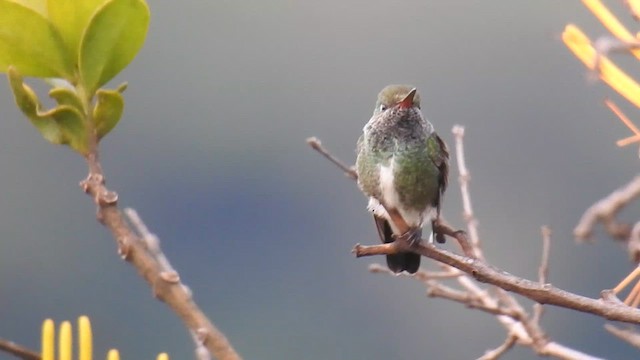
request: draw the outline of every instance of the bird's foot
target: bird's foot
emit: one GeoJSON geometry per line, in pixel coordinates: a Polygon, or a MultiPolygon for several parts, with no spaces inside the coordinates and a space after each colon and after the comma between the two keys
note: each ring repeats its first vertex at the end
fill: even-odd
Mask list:
{"type": "Polygon", "coordinates": [[[413,247],[417,245],[421,242],[421,239],[422,233],[420,228],[412,228],[414,229],[410,229],[403,234],[399,236],[396,236],[396,239],[399,239],[404,241],[411,247],[413,247]]]}

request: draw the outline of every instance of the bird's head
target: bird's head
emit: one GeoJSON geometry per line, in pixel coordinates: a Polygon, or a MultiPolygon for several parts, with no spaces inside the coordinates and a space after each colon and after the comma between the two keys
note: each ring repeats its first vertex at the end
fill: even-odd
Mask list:
{"type": "Polygon", "coordinates": [[[400,111],[413,108],[420,109],[420,97],[415,87],[404,85],[387,85],[378,95],[378,97],[374,111],[374,115],[379,115],[391,109],[395,109],[395,111],[400,111]]]}

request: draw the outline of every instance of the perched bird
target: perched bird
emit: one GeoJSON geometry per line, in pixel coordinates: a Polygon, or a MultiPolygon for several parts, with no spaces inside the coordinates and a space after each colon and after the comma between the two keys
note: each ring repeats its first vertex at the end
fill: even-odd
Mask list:
{"type": "MultiPolygon", "coordinates": [[[[415,88],[403,85],[388,85],[379,94],[373,115],[365,126],[357,144],[357,156],[356,167],[359,188],[369,197],[368,208],[373,214],[379,235],[383,243],[390,243],[400,236],[406,237],[412,244],[421,240],[421,228],[427,221],[434,222],[439,218],[442,197],[447,185],[449,155],[446,145],[433,129],[433,125],[422,116],[420,98],[415,88]]],[[[404,271],[415,274],[420,264],[420,255],[409,252],[403,252],[387,256],[387,263],[390,270],[396,273],[404,271]]],[[[443,241],[444,237],[436,236],[439,241],[443,241]]]]}

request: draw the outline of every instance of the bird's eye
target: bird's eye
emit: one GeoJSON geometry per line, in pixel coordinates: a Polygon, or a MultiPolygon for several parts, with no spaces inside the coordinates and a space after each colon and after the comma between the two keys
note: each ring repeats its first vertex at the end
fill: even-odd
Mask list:
{"type": "Polygon", "coordinates": [[[380,104],[379,109],[380,112],[382,112],[386,111],[388,107],[386,105],[382,104],[380,104]]]}

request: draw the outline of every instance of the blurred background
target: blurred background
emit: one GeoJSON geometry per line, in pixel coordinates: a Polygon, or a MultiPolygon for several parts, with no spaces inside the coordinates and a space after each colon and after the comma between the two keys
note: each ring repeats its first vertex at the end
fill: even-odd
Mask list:
{"type": "MultiPolygon", "coordinates": [[[[594,245],[575,245],[571,231],[586,208],[632,178],[637,173],[637,148],[616,148],[615,141],[631,134],[601,103],[609,95],[635,120],[640,116],[604,86],[590,80],[587,71],[559,40],[565,24],[575,22],[592,38],[607,33],[579,1],[335,1],[191,1],[150,1],[152,20],[147,42],[131,66],[110,85],[129,81],[124,119],[102,145],[102,159],[109,186],[120,194],[121,205],[134,207],[161,240],[164,249],[201,306],[246,359],[472,359],[503,342],[506,333],[493,317],[443,300],[426,298],[423,285],[410,279],[369,274],[368,265],[383,258],[354,259],[350,252],[355,243],[377,243],[377,236],[363,194],[331,164],[308,148],[304,139],[317,135],[336,156],[351,164],[355,159],[355,143],[372,111],[378,90],[390,83],[411,83],[421,91],[424,113],[451,147],[453,124],[465,125],[467,160],[472,175],[471,192],[487,257],[493,264],[520,276],[535,280],[541,251],[540,225],[553,227],[550,281],[561,288],[593,298],[614,285],[632,269],[624,249],[597,231],[594,245]]],[[[174,359],[193,358],[192,340],[177,317],[153,297],[148,286],[117,254],[111,235],[95,221],[95,207],[77,185],[88,172],[82,159],[67,149],[47,144],[15,107],[7,85],[2,85],[0,97],[0,336],[39,349],[40,322],[49,316],[57,322],[84,314],[91,316],[98,359],[115,346],[124,359],[151,359],[164,350],[174,359]]],[[[549,306],[541,324],[553,340],[597,356],[613,359],[637,359],[638,352],[605,332],[601,318],[549,306]]],[[[464,226],[454,161],[451,182],[443,207],[445,216],[456,226],[464,226]]],[[[639,29],[618,0],[606,2],[633,29],[639,29]]],[[[505,359],[536,359],[531,349],[516,347],[505,359]]],[[[635,75],[632,60],[619,55],[616,59],[635,75]]],[[[636,206],[627,217],[637,220],[636,206]]]]}

